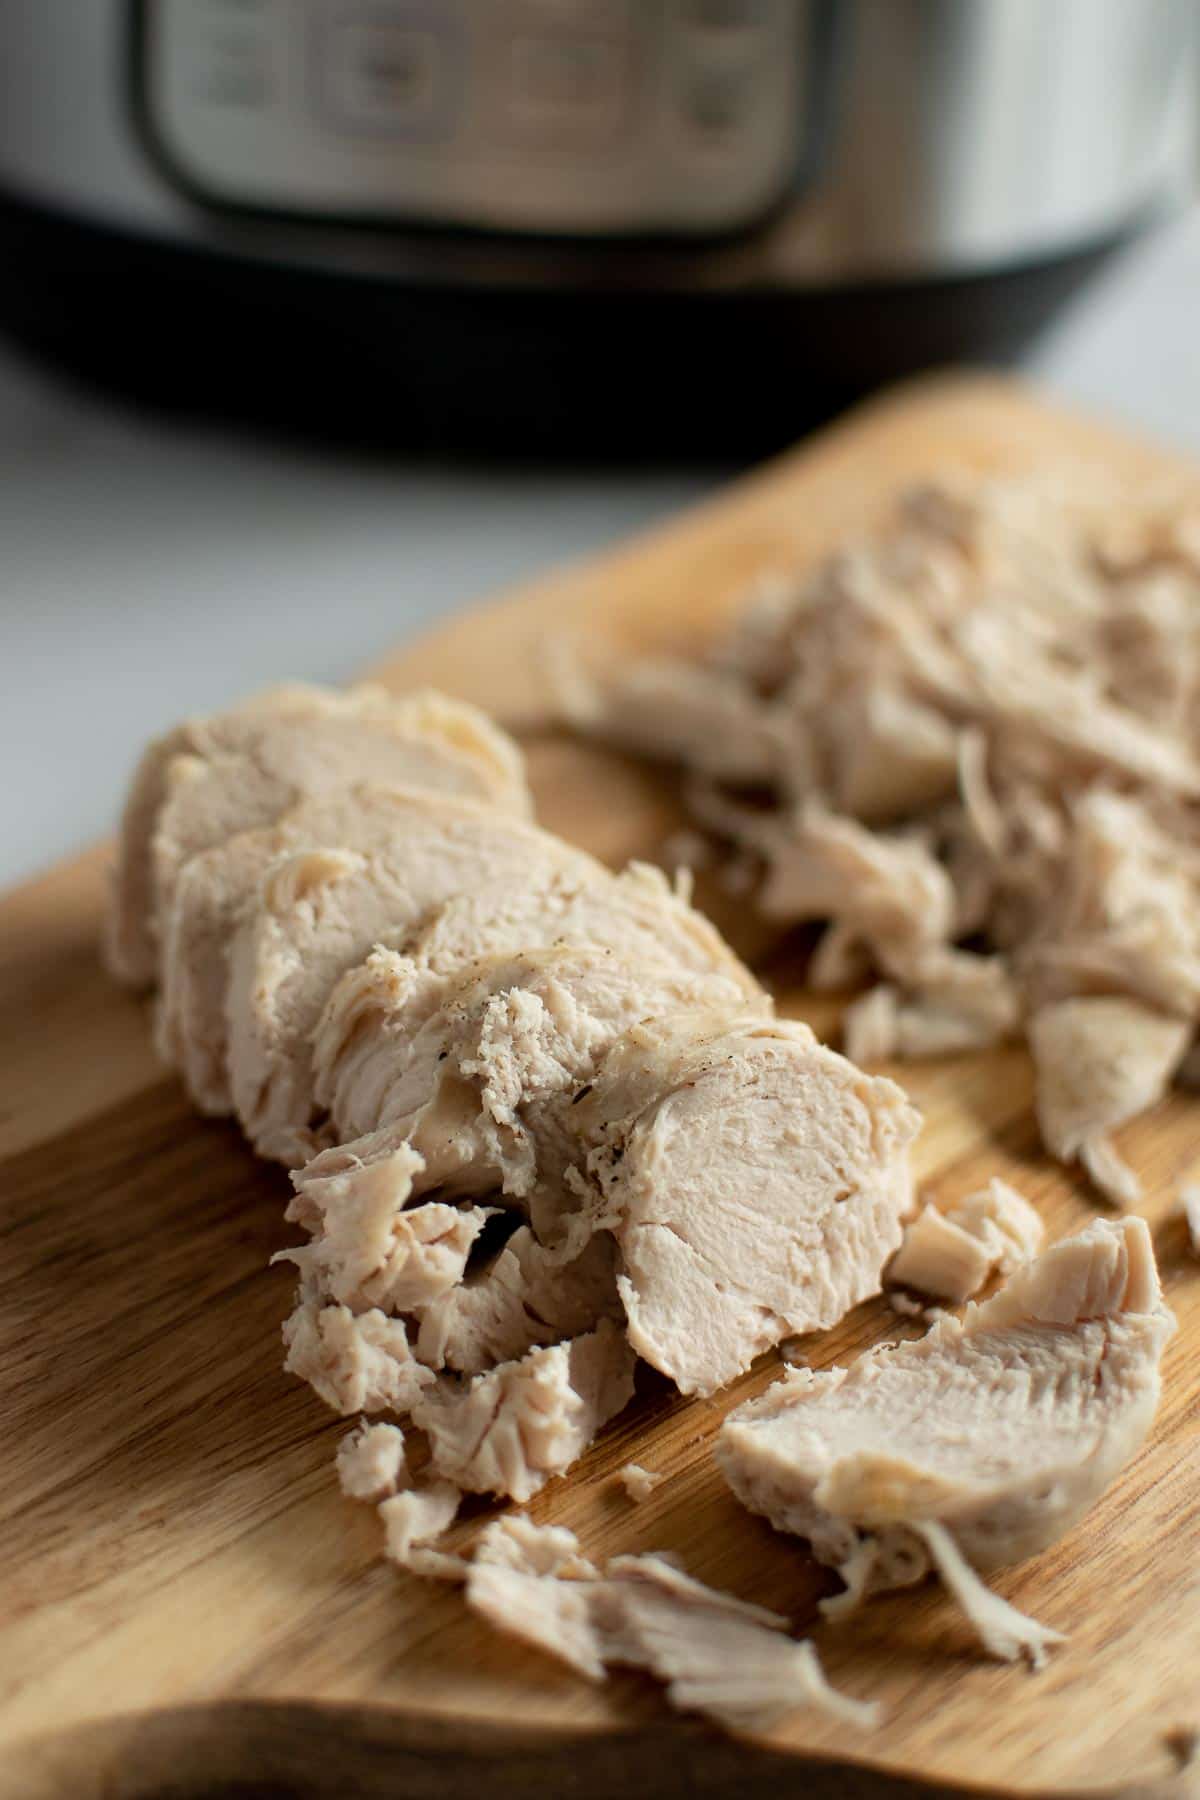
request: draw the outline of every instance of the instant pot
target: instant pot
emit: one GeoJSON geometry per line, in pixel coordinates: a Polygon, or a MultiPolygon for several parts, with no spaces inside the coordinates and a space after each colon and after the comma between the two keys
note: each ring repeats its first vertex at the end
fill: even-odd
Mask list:
{"type": "Polygon", "coordinates": [[[1185,192],[1193,176],[1196,77],[1194,0],[4,0],[0,8],[0,325],[77,373],[175,408],[230,411],[289,426],[402,441],[640,453],[764,448],[876,381],[948,359],[1005,357],[1113,247],[1185,192]]]}

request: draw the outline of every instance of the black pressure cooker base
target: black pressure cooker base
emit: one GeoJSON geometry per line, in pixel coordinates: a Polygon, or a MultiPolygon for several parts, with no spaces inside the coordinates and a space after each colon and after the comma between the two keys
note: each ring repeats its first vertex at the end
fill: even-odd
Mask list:
{"type": "Polygon", "coordinates": [[[272,265],[122,234],[0,199],[0,330],[71,378],[143,408],[357,447],[580,460],[747,459],[778,449],[884,381],[954,362],[1002,364],[1011,360],[1129,233],[1046,262],[990,275],[821,291],[743,295],[429,288],[272,265]]]}

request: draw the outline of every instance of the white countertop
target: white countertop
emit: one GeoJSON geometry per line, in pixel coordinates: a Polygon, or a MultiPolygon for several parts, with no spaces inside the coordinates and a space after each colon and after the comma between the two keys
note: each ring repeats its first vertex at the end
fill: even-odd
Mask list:
{"type": "MultiPolygon", "coordinates": [[[[605,544],[697,497],[718,479],[716,473],[465,470],[293,453],[132,418],[70,395],[0,349],[0,766],[0,885],[17,879],[108,830],[133,755],[149,735],[183,715],[281,677],[341,680],[431,620],[502,585],[605,544]]],[[[1200,215],[1199,211],[1128,252],[1083,293],[1030,354],[1026,369],[1061,395],[1200,452],[1200,215]]]]}

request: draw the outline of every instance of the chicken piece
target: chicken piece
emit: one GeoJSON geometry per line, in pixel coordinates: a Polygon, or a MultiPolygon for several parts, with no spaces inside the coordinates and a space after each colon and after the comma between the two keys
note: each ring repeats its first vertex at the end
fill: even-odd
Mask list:
{"type": "Polygon", "coordinates": [[[682,1573],[658,1555],[614,1557],[595,1593],[593,1614],[608,1645],[607,1660],[646,1668],[666,1683],[669,1702],[679,1710],[699,1712],[730,1730],[767,1731],[801,1704],[813,1705],[855,1728],[868,1729],[877,1721],[877,1709],[848,1699],[827,1684],[812,1643],[791,1640],[782,1617],[707,1587],[682,1573]]]}
{"type": "Polygon", "coordinates": [[[847,1007],[842,1019],[842,1046],[848,1059],[858,1065],[866,1067],[891,1060],[899,1054],[899,1007],[897,990],[890,984],[880,982],[847,1007]]]}
{"type": "Polygon", "coordinates": [[[375,1308],[356,1315],[344,1304],[324,1304],[303,1287],[295,1309],[282,1328],[286,1348],[285,1369],[308,1382],[323,1401],[337,1412],[348,1415],[386,1411],[408,1414],[423,1393],[435,1380],[434,1373],[416,1360],[410,1348],[405,1324],[375,1308]]]}
{"type": "MultiPolygon", "coordinates": [[[[404,1178],[398,1202],[433,1187],[473,1193],[495,1188],[526,1205],[541,1236],[553,1237],[564,1205],[561,1171],[577,1154],[573,1098],[590,1082],[608,1049],[626,1027],[652,1012],[739,1005],[742,987],[725,975],[696,973],[591,944],[483,957],[455,977],[435,978],[426,966],[379,950],[336,987],[315,1038],[316,1092],[341,1140],[297,1173],[294,1215],[306,1224],[306,1194],[335,1176],[347,1204],[356,1187],[379,1186],[381,1161],[404,1178]],[[422,1174],[416,1186],[396,1161],[402,1145],[422,1159],[422,1174]]],[[[619,942],[623,914],[601,915],[598,903],[620,883],[595,891],[596,916],[585,919],[585,927],[619,942]]]]}
{"type": "Polygon", "coordinates": [[[152,842],[152,920],[156,923],[170,908],[179,871],[187,860],[243,831],[268,826],[303,799],[328,795],[368,780],[374,785],[445,793],[491,805],[525,819],[533,812],[518,750],[472,707],[428,693],[397,700],[367,691],[367,695],[328,697],[322,710],[307,718],[252,719],[221,754],[176,756],[167,766],[164,800],[152,842]]]}
{"type": "Polygon", "coordinates": [[[468,1606],[498,1630],[514,1636],[558,1659],[586,1678],[598,1682],[606,1679],[601,1644],[592,1621],[592,1598],[588,1583],[532,1573],[491,1560],[473,1562],[468,1569],[465,1590],[468,1606]]]}
{"type": "Polygon", "coordinates": [[[680,1710],[698,1712],[731,1730],[766,1730],[800,1705],[813,1704],[855,1727],[866,1728],[876,1722],[876,1709],[847,1699],[827,1684],[813,1646],[787,1637],[785,1618],[695,1582],[657,1555],[615,1557],[600,1579],[570,1581],[492,1564],[473,1563],[467,1578],[467,1604],[497,1628],[535,1645],[595,1681],[604,1681],[607,1664],[644,1668],[666,1684],[669,1702],[680,1710]]]}
{"type": "Polygon", "coordinates": [[[915,1060],[986,1049],[1008,1038],[1018,1024],[1022,1005],[1014,981],[1000,959],[965,952],[952,947],[936,946],[905,958],[907,993],[888,983],[880,983],[848,1007],[843,1019],[843,1045],[851,1060],[865,1064],[893,1059],[915,1060]]]}
{"type": "Polygon", "coordinates": [[[506,1512],[486,1525],[475,1541],[472,1560],[476,1566],[487,1564],[512,1569],[527,1575],[542,1576],[590,1577],[596,1574],[595,1566],[581,1554],[579,1542],[574,1532],[563,1526],[538,1526],[523,1513],[506,1512]]]}
{"type": "Polygon", "coordinates": [[[572,1341],[532,1351],[518,1362],[504,1364],[460,1387],[446,1379],[420,1396],[413,1408],[413,1422],[428,1433],[433,1469],[466,1490],[508,1495],[522,1503],[532,1497],[551,1476],[562,1474],[581,1456],[602,1426],[626,1405],[632,1394],[634,1357],[617,1327],[605,1319],[593,1331],[572,1341]]]}
{"type": "Polygon", "coordinates": [[[339,1443],[335,1459],[339,1485],[348,1498],[377,1503],[392,1496],[409,1485],[404,1436],[399,1427],[386,1423],[369,1423],[364,1419],[358,1428],[345,1436],[339,1443]]]}
{"type": "Polygon", "coordinates": [[[671,659],[643,659],[606,691],[588,673],[570,647],[559,644],[553,670],[562,714],[573,726],[653,758],[677,762],[732,783],[773,783],[795,754],[789,742],[791,720],[761,702],[743,683],[722,671],[671,659]]]}
{"type": "Polygon", "coordinates": [[[616,1246],[606,1233],[589,1238],[576,1256],[569,1258],[540,1244],[527,1226],[520,1226],[490,1264],[468,1274],[461,1283],[421,1308],[415,1354],[433,1369],[448,1368],[467,1375],[479,1374],[499,1364],[522,1358],[529,1350],[583,1334],[604,1317],[619,1321],[623,1314],[616,1287],[616,1246]]]}
{"type": "Polygon", "coordinates": [[[1036,1111],[1043,1141],[1051,1154],[1064,1163],[1078,1158],[1099,1191],[1117,1207],[1134,1206],[1141,1191],[1136,1175],[1119,1157],[1107,1134],[1150,1108],[1162,1098],[1190,1042],[1191,1030],[1187,1022],[1154,1012],[1131,998],[1089,995],[1043,1007],[1032,1016],[1029,1029],[1036,1074],[1036,1111]]]}
{"type": "Polygon", "coordinates": [[[281,1251],[272,1260],[292,1260],[321,1293],[360,1312],[375,1306],[390,1312],[412,1312],[434,1301],[461,1282],[473,1244],[497,1209],[432,1202],[404,1209],[414,1176],[425,1168],[420,1156],[403,1146],[391,1156],[351,1175],[334,1175],[308,1183],[303,1199],[313,1236],[309,1246],[281,1251]]]}
{"type": "Polygon", "coordinates": [[[886,1270],[888,1281],[956,1302],[961,1302],[982,1289],[991,1273],[993,1265],[988,1246],[983,1239],[948,1219],[936,1205],[930,1204],[906,1227],[902,1244],[886,1270]]]}
{"type": "Polygon", "coordinates": [[[518,748],[475,708],[428,691],[397,699],[378,687],[362,686],[342,692],[298,685],[270,690],[228,713],[188,721],[147,749],[135,774],[122,823],[107,941],[109,963],[117,977],[139,985],[154,979],[160,920],[169,908],[178,871],[189,857],[247,829],[268,825],[303,796],[324,794],[362,780],[456,793],[528,816],[531,806],[518,748]]]}
{"type": "Polygon", "coordinates": [[[804,1025],[712,1013],[680,1014],[634,1027],[618,1041],[575,1113],[589,1151],[587,1225],[613,1231],[623,1260],[618,1283],[632,1346],[687,1393],[714,1393],[782,1338],[830,1326],[860,1300],[879,1291],[882,1267],[897,1246],[912,1194],[907,1152],[920,1120],[897,1086],[863,1073],[819,1043],[804,1025]]]}
{"type": "Polygon", "coordinates": [[[376,942],[401,942],[454,894],[479,884],[500,886],[561,875],[579,884],[612,878],[589,856],[497,809],[441,796],[363,787],[323,800],[302,802],[273,829],[243,834],[191,860],[181,874],[169,927],[160,1043],[182,1054],[182,1067],[195,1091],[194,1071],[208,1077],[199,1098],[211,1107],[233,1099],[255,1131],[268,1136],[278,1115],[283,1135],[294,1120],[307,1122],[311,1095],[310,1036],[334,981],[368,954],[376,942]]]}
{"type": "MultiPolygon", "coordinates": [[[[762,994],[713,930],[667,892],[659,876],[654,904],[647,908],[644,882],[634,891],[558,839],[500,815],[443,801],[419,814],[412,798],[390,844],[350,865],[335,868],[324,853],[295,856],[275,868],[263,885],[260,903],[237,930],[230,958],[230,1077],[237,1110],[249,1135],[263,1153],[298,1161],[315,1101],[311,1040],[337,980],[366,958],[376,944],[399,944],[456,892],[528,893],[542,876],[579,892],[595,880],[617,913],[627,900],[640,930],[657,933],[655,960],[699,972],[735,970],[755,994],[762,994]]],[[[571,934],[600,909],[578,900],[579,926],[566,916],[560,928],[571,934]]],[[[607,931],[627,940],[621,918],[613,917],[607,931]]]]}
{"type": "Polygon", "coordinates": [[[316,1093],[344,1135],[358,1137],[385,1125],[409,1126],[452,1066],[454,1079],[476,1079],[494,1125],[517,1131],[523,1103],[544,1112],[548,1103],[588,1081],[622,1029],[657,1011],[743,1005],[757,1000],[766,1014],[771,1004],[758,988],[725,973],[715,953],[712,969],[696,969],[675,959],[659,894],[645,920],[655,935],[637,932],[621,902],[628,891],[619,879],[580,894],[565,916],[559,907],[523,927],[531,934],[518,949],[491,951],[486,930],[480,951],[464,966],[437,974],[422,957],[377,951],[337,985],[324,1012],[315,1041],[316,1093]]]}
{"type": "Polygon", "coordinates": [[[917,839],[873,833],[854,821],[810,804],[794,820],[764,830],[761,846],[769,857],[769,869],[758,901],[766,916],[794,920],[836,919],[852,929],[884,969],[904,974],[923,951],[948,940],[954,923],[954,894],[944,869],[917,839]]]}
{"type": "Polygon", "coordinates": [[[958,773],[957,733],[943,716],[897,686],[879,684],[852,693],[825,718],[825,727],[831,738],[830,759],[832,766],[831,796],[835,810],[872,826],[887,825],[939,803],[953,793],[958,773]]]}
{"type": "Polygon", "coordinates": [[[994,1270],[1004,1274],[1012,1273],[1039,1253],[1044,1242],[1044,1224],[1038,1212],[1022,1194],[998,1178],[992,1178],[987,1187],[971,1194],[955,1204],[946,1214],[949,1221],[987,1243],[994,1270]]]}
{"type": "Polygon", "coordinates": [[[106,963],[115,979],[139,988],[150,985],[156,977],[157,944],[153,897],[152,842],[167,788],[167,768],[177,756],[220,752],[227,730],[236,736],[246,718],[303,716],[321,705],[324,691],[294,683],[273,688],[251,698],[230,713],[188,721],[148,744],[135,769],[121,816],[110,903],[105,920],[103,946],[106,963]]]}
{"type": "Polygon", "coordinates": [[[635,1462],[631,1462],[624,1465],[618,1472],[618,1477],[628,1498],[638,1505],[647,1499],[664,1478],[662,1473],[652,1472],[635,1462]]]}
{"type": "Polygon", "coordinates": [[[1175,1324],[1162,1299],[1149,1232],[1142,1220],[1100,1221],[1018,1270],[989,1301],[969,1306],[963,1319],[944,1317],[920,1340],[891,1345],[845,1369],[794,1372],[730,1416],[719,1435],[717,1461],[739,1500],[779,1528],[808,1538],[817,1557],[842,1572],[848,1591],[826,1607],[837,1615],[875,1589],[918,1582],[934,1564],[959,1593],[996,1653],[1040,1658],[1050,1637],[975,1584],[969,1573],[1021,1561],[1052,1543],[1079,1521],[1137,1449],[1151,1426],[1159,1397],[1159,1355],[1175,1324]]]}
{"type": "Polygon", "coordinates": [[[398,906],[397,931],[410,931],[474,873],[502,866],[523,869],[528,880],[541,868],[564,871],[580,882],[606,873],[596,861],[495,808],[419,792],[363,786],[299,803],[272,828],[242,833],[213,849],[193,857],[180,872],[171,913],[164,921],[163,982],[157,1029],[159,1053],[181,1070],[195,1103],[207,1112],[226,1112],[232,1107],[228,1069],[230,949],[241,921],[256,911],[273,870],[280,900],[289,894],[297,907],[307,906],[310,923],[321,892],[359,867],[354,856],[389,855],[400,864],[404,845],[412,845],[414,880],[435,883],[427,904],[421,891],[408,894],[409,909],[398,906]],[[290,878],[276,868],[291,859],[290,878]]]}
{"type": "Polygon", "coordinates": [[[1020,1194],[995,1178],[986,1189],[971,1195],[947,1212],[929,1204],[906,1229],[901,1247],[887,1269],[888,1280],[958,1303],[977,1293],[996,1269],[1009,1273],[1038,1253],[1045,1232],[1039,1215],[1020,1194]]]}
{"type": "Polygon", "coordinates": [[[447,1481],[433,1480],[420,1487],[411,1487],[381,1502],[377,1510],[385,1529],[384,1555],[399,1566],[419,1575],[460,1580],[466,1574],[462,1559],[424,1548],[443,1535],[455,1519],[462,1497],[460,1491],[447,1481]]]}

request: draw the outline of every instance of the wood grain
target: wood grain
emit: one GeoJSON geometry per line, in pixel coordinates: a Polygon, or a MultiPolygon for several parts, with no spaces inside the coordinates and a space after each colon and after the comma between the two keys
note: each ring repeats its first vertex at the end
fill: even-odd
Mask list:
{"type": "MultiPolygon", "coordinates": [[[[1071,1635],[1042,1677],[985,1662],[937,1588],[874,1602],[852,1627],[815,1631],[829,1673],[851,1693],[884,1701],[888,1721],[868,1738],[801,1711],[761,1755],[668,1722],[654,1686],[629,1675],[596,1689],[469,1619],[456,1592],[402,1578],[380,1561],[374,1517],[337,1496],[330,1455],[343,1426],[281,1371],[278,1335],[291,1280],[265,1263],[286,1240],[283,1174],[255,1162],[230,1126],[196,1119],[150,1053],[143,1006],[108,985],[94,956],[106,860],[99,850],[0,901],[0,1414],[6,1439],[0,1505],[0,1796],[192,1794],[257,1783],[261,1793],[508,1791],[904,1796],[918,1792],[1175,1794],[1196,1789],[1167,1748],[1166,1733],[1200,1721],[1200,1521],[1197,1516],[1200,1272],[1171,1209],[1174,1185],[1200,1155],[1200,1105],[1177,1096],[1121,1136],[1143,1177],[1166,1290],[1182,1327],[1167,1353],[1165,1402],[1148,1450],[1065,1542],[996,1583],[1005,1595],[1071,1635]],[[573,1732],[604,1731],[581,1752],[573,1732]]],[[[611,860],[653,852],[678,814],[670,778],[560,738],[549,719],[541,664],[547,635],[569,624],[626,648],[691,643],[732,605],[738,584],[765,564],[813,558],[883,507],[899,482],[944,466],[1015,466],[1052,457],[1100,461],[1133,478],[1172,466],[1164,452],[1047,408],[1000,382],[972,379],[907,388],[650,537],[505,598],[402,653],[381,672],[396,687],[427,680],[484,703],[525,737],[543,820],[611,860]]],[[[709,1447],[723,1410],[766,1385],[779,1366],[770,1358],[715,1404],[683,1402],[646,1370],[632,1407],[572,1473],[539,1496],[533,1516],[573,1526],[592,1555],[654,1547],[677,1549],[695,1574],[810,1622],[826,1580],[798,1546],[739,1511],[710,1464],[709,1447]],[[631,1457],[670,1476],[640,1507],[626,1499],[615,1472],[631,1457]]],[[[1056,1234],[1093,1216],[1093,1202],[1037,1151],[1026,1053],[1015,1049],[902,1071],[928,1118],[918,1160],[931,1191],[951,1199],[997,1173],[1024,1187],[1056,1234]]],[[[837,1009],[794,988],[795,960],[725,899],[720,921],[778,982],[784,1007],[829,1030],[837,1009]]],[[[911,1328],[875,1301],[810,1346],[820,1366],[911,1328]]],[[[487,1508],[474,1502],[455,1539],[464,1543],[487,1508]]]]}

